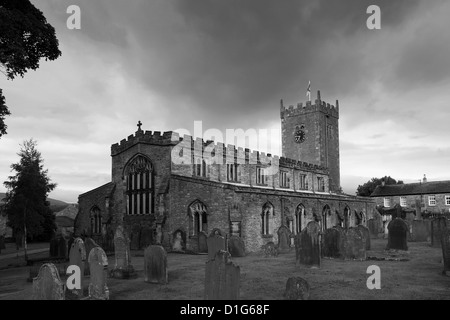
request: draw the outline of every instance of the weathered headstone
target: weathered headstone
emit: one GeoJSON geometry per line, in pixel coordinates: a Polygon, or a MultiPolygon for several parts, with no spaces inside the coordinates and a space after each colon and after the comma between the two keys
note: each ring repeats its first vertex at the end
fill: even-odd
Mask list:
{"type": "Polygon", "coordinates": [[[366,249],[365,238],[362,234],[358,227],[350,227],[346,232],[345,236],[344,255],[344,259],[366,260],[366,249]]]}
{"type": "Polygon", "coordinates": [[[411,240],[413,241],[420,242],[424,242],[428,241],[429,236],[428,228],[425,220],[415,220],[411,222],[412,224],[412,236],[411,240]]]}
{"type": "Polygon", "coordinates": [[[245,250],[245,245],[243,240],[239,236],[233,235],[229,237],[228,244],[228,250],[232,257],[243,257],[246,255],[245,250]]]}
{"type": "Polygon", "coordinates": [[[325,230],[323,237],[322,253],[323,257],[335,258],[339,258],[342,257],[342,248],[343,240],[341,236],[341,233],[337,228],[333,227],[333,228],[325,230]]]}
{"type": "Polygon", "coordinates": [[[315,221],[310,221],[307,225],[305,229],[299,234],[298,234],[295,242],[296,246],[296,262],[307,266],[316,267],[320,267],[321,259],[320,229],[321,230],[320,224],[315,221]]]}
{"type": "Polygon", "coordinates": [[[441,238],[441,245],[443,254],[443,258],[444,268],[443,272],[450,272],[450,231],[449,229],[445,229],[442,233],[441,238]]]}
{"type": "Polygon", "coordinates": [[[206,253],[208,252],[207,241],[207,235],[205,232],[201,231],[198,236],[198,252],[201,253],[206,253]]]}
{"type": "Polygon", "coordinates": [[[431,221],[431,246],[434,247],[440,247],[441,245],[441,237],[442,233],[447,227],[447,221],[445,217],[440,217],[431,221]]]}
{"type": "Polygon", "coordinates": [[[168,283],[168,271],[167,256],[166,252],[162,246],[156,245],[150,245],[144,252],[144,274],[145,282],[165,284],[168,283]]]}
{"type": "MultiPolygon", "coordinates": [[[[83,283],[84,274],[86,258],[87,258],[85,246],[83,240],[80,238],[76,238],[72,244],[70,251],[69,261],[70,265],[77,265],[80,269],[81,283],[83,283]]],[[[74,288],[73,293],[79,296],[81,296],[83,291],[82,288],[80,289],[75,289],[74,288]]]]}
{"type": "Polygon", "coordinates": [[[173,236],[172,247],[172,251],[177,252],[184,252],[185,250],[185,235],[183,231],[179,230],[178,230],[174,232],[173,236]]]}
{"type": "Polygon", "coordinates": [[[404,220],[400,218],[396,218],[390,221],[388,227],[388,242],[386,250],[394,249],[399,250],[403,250],[407,251],[408,249],[407,244],[408,226],[404,220]]]}
{"type": "Polygon", "coordinates": [[[112,269],[110,275],[115,278],[123,279],[127,279],[136,275],[134,268],[131,264],[131,256],[128,243],[126,239],[121,226],[117,228],[114,239],[115,255],[115,265],[113,271],[112,269]]]}
{"type": "Polygon", "coordinates": [[[235,266],[232,262],[230,253],[223,251],[218,251],[214,259],[210,260],[206,263],[205,282],[205,300],[239,300],[240,280],[240,266],[235,266]]]}
{"type": "MultiPolygon", "coordinates": [[[[91,250],[95,247],[99,246],[92,238],[88,237],[86,239],[85,237],[84,243],[86,251],[86,257],[88,257],[91,250]]],[[[87,263],[85,263],[84,275],[86,275],[86,276],[90,274],[89,264],[87,263]]]]}
{"type": "Polygon", "coordinates": [[[42,265],[39,270],[38,276],[33,279],[33,291],[32,296],[33,300],[65,300],[65,288],[64,284],[61,280],[57,269],[54,264],[48,263],[42,265]]]}
{"type": "Polygon", "coordinates": [[[140,248],[145,248],[152,244],[153,232],[151,228],[149,227],[143,227],[141,231],[140,242],[140,248]]]}
{"type": "Polygon", "coordinates": [[[214,234],[207,238],[208,256],[208,260],[214,259],[216,253],[222,250],[226,251],[226,242],[225,238],[219,235],[214,235],[214,234]]]}
{"type": "Polygon", "coordinates": [[[365,242],[365,250],[371,250],[371,245],[370,232],[368,228],[362,225],[358,225],[357,227],[361,233],[364,238],[365,242]]]}
{"type": "Polygon", "coordinates": [[[288,300],[308,300],[310,295],[310,287],[307,281],[304,279],[300,277],[292,277],[287,280],[286,287],[285,291],[283,296],[288,300]]]}
{"type": "Polygon", "coordinates": [[[290,237],[291,233],[289,229],[285,226],[281,226],[278,230],[277,232],[278,236],[278,249],[279,253],[285,253],[290,251],[290,237]]]}
{"type": "Polygon", "coordinates": [[[274,257],[278,256],[279,252],[279,248],[271,241],[264,245],[262,248],[266,257],[270,256],[274,257]]]}
{"type": "Polygon", "coordinates": [[[90,268],[90,273],[89,296],[91,299],[104,300],[109,300],[109,290],[107,286],[108,260],[106,255],[104,251],[101,247],[94,247],[91,251],[88,257],[88,260],[90,268]]]}

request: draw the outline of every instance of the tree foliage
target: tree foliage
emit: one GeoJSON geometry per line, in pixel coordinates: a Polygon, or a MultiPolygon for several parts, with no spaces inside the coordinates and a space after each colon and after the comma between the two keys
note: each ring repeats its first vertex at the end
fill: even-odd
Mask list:
{"type": "Polygon", "coordinates": [[[397,181],[389,176],[384,176],[386,177],[378,178],[373,178],[367,182],[362,185],[357,186],[357,195],[360,196],[367,196],[367,197],[371,195],[377,186],[382,185],[383,180],[385,183],[385,185],[402,184],[404,183],[401,180],[397,181]]]}
{"type": "Polygon", "coordinates": [[[39,60],[44,57],[47,60],[54,60],[59,57],[61,53],[58,47],[59,43],[55,34],[55,30],[46,20],[42,12],[27,0],[0,0],[0,63],[3,67],[8,78],[11,79],[18,75],[23,76],[28,69],[36,70],[39,66],[39,60]]]}
{"type": "Polygon", "coordinates": [[[11,165],[12,170],[16,172],[15,175],[11,176],[3,183],[8,190],[6,194],[6,212],[8,216],[8,224],[16,234],[24,234],[25,226],[28,237],[37,237],[41,240],[49,240],[51,236],[56,228],[54,216],[50,209],[47,199],[48,193],[52,191],[57,185],[51,182],[48,176],[48,170],[44,170],[41,154],[36,148],[37,142],[31,139],[24,142],[19,153],[20,161],[11,165]]]}
{"type": "Polygon", "coordinates": [[[2,93],[2,89],[0,89],[0,137],[6,134],[7,125],[5,123],[5,117],[9,115],[10,115],[10,113],[5,103],[5,99],[2,93]]]}

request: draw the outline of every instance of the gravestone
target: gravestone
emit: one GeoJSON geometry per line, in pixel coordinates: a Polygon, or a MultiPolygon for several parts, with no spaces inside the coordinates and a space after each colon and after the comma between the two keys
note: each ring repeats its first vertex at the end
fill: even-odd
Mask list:
{"type": "Polygon", "coordinates": [[[130,247],[131,245],[131,250],[138,250],[140,249],[139,244],[140,246],[140,234],[141,228],[139,225],[135,224],[132,226],[131,235],[131,240],[130,247]]]}
{"type": "Polygon", "coordinates": [[[396,218],[390,221],[388,225],[388,242],[386,250],[394,249],[399,250],[403,250],[407,251],[408,249],[407,244],[408,226],[404,220],[400,218],[396,218]]]}
{"type": "MultiPolygon", "coordinates": [[[[92,238],[88,237],[86,239],[85,237],[84,243],[86,251],[86,257],[88,257],[91,250],[95,247],[99,246],[92,238]]],[[[87,263],[85,263],[84,275],[89,275],[90,273],[89,264],[87,263]]]]}
{"type": "Polygon", "coordinates": [[[134,268],[131,264],[131,256],[128,243],[123,231],[123,227],[119,226],[116,231],[114,238],[115,260],[115,265],[110,274],[114,278],[123,279],[127,279],[135,276],[136,274],[134,268]]]}
{"type": "Polygon", "coordinates": [[[213,234],[207,239],[208,255],[208,260],[214,259],[216,253],[222,250],[226,251],[226,241],[224,237],[219,235],[215,235],[213,234]]]}
{"type": "Polygon", "coordinates": [[[273,242],[269,242],[263,246],[263,250],[266,257],[268,256],[272,256],[274,257],[278,256],[279,252],[278,248],[273,242]]]}
{"type": "Polygon", "coordinates": [[[279,253],[286,253],[290,251],[290,237],[291,233],[289,229],[285,226],[281,226],[278,230],[277,232],[278,236],[278,249],[279,253]]]}
{"type": "Polygon", "coordinates": [[[344,259],[366,260],[366,247],[365,238],[362,234],[358,227],[352,227],[347,230],[345,235],[344,254],[344,259]]]}
{"type": "Polygon", "coordinates": [[[431,246],[434,247],[440,247],[441,245],[441,237],[442,233],[447,227],[447,221],[445,217],[438,217],[440,218],[433,219],[431,222],[431,246]]]}
{"type": "Polygon", "coordinates": [[[291,277],[287,280],[286,287],[286,288],[283,296],[288,300],[308,300],[310,295],[310,287],[307,281],[304,279],[300,277],[291,277]]]}
{"type": "Polygon", "coordinates": [[[443,273],[450,272],[450,230],[446,229],[442,232],[441,239],[441,244],[443,255],[444,271],[443,269],[443,273]]]}
{"type": "Polygon", "coordinates": [[[50,263],[42,265],[39,270],[37,277],[33,279],[32,291],[33,289],[32,298],[34,300],[65,300],[65,285],[61,280],[57,269],[54,264],[50,263]]]}
{"type": "Polygon", "coordinates": [[[368,228],[362,225],[358,225],[357,227],[361,233],[364,238],[365,244],[365,250],[371,250],[370,232],[368,228]]]}
{"type": "Polygon", "coordinates": [[[198,252],[201,253],[206,253],[208,252],[207,241],[207,236],[205,232],[201,231],[198,236],[198,252]]]}
{"type": "MultiPolygon", "coordinates": [[[[85,262],[87,257],[86,255],[86,251],[84,243],[82,239],[80,238],[76,238],[72,244],[71,251],[70,249],[69,261],[70,265],[77,265],[80,269],[81,283],[83,283],[83,279],[85,274],[85,262]]],[[[83,291],[82,288],[80,289],[74,289],[73,292],[76,295],[81,296],[83,291]]]]}
{"type": "Polygon", "coordinates": [[[88,260],[90,268],[89,298],[99,300],[109,300],[109,290],[107,286],[108,260],[106,255],[104,251],[101,247],[94,247],[91,251],[88,257],[88,260]]]}
{"type": "Polygon", "coordinates": [[[206,263],[205,282],[205,300],[239,300],[240,280],[240,266],[235,266],[232,262],[230,253],[223,251],[219,251],[214,258],[206,263]]]}
{"type": "Polygon", "coordinates": [[[315,221],[310,221],[300,234],[297,235],[295,243],[296,247],[296,262],[307,266],[314,267],[320,267],[321,257],[320,231],[321,229],[319,223],[315,221]]]}
{"type": "Polygon", "coordinates": [[[173,236],[172,247],[172,251],[177,252],[184,252],[185,250],[185,234],[182,230],[178,230],[174,232],[173,236]]]}
{"type": "Polygon", "coordinates": [[[69,258],[68,257],[68,253],[67,240],[63,237],[62,236],[59,238],[58,245],[58,257],[65,259],[69,258]]]}
{"type": "Polygon", "coordinates": [[[323,237],[322,253],[323,257],[335,258],[339,258],[342,257],[342,248],[343,240],[341,236],[341,233],[337,228],[333,227],[333,228],[325,230],[323,237]]]}
{"type": "Polygon", "coordinates": [[[140,248],[146,248],[150,245],[152,244],[153,232],[151,228],[146,226],[142,228],[140,238],[140,248]]]}
{"type": "Polygon", "coordinates": [[[415,220],[411,222],[412,224],[412,236],[411,240],[413,241],[420,242],[427,242],[430,235],[429,234],[428,228],[425,220],[415,220]]]}
{"type": "Polygon", "coordinates": [[[245,252],[245,246],[244,241],[240,237],[236,235],[231,235],[228,241],[228,250],[232,257],[245,257],[246,253],[245,252]]]}
{"type": "Polygon", "coordinates": [[[145,282],[165,284],[168,283],[168,271],[167,256],[166,252],[162,246],[158,245],[150,245],[144,252],[144,276],[145,282]]]}
{"type": "Polygon", "coordinates": [[[76,237],[71,236],[68,241],[68,255],[70,255],[70,251],[73,243],[75,241],[76,237]]]}

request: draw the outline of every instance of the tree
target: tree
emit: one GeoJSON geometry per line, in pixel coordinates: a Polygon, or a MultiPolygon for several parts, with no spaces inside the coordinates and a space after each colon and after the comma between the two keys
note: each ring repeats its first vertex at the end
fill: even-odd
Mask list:
{"type": "Polygon", "coordinates": [[[48,176],[48,170],[44,170],[41,154],[36,148],[37,142],[32,139],[24,142],[19,153],[20,161],[11,165],[16,174],[8,177],[8,181],[3,182],[8,191],[6,194],[6,212],[8,216],[8,224],[13,230],[15,235],[24,235],[25,247],[25,259],[27,259],[26,244],[27,235],[31,237],[40,236],[47,233],[49,239],[56,228],[55,222],[55,218],[50,209],[50,204],[47,200],[48,193],[52,191],[57,185],[51,182],[48,176]]]}
{"type": "Polygon", "coordinates": [[[397,181],[389,176],[386,176],[382,178],[373,178],[364,184],[357,187],[357,192],[356,192],[358,196],[367,196],[367,197],[371,195],[377,186],[382,185],[383,180],[385,183],[385,185],[402,184],[403,184],[403,181],[399,180],[400,181],[397,181]]]}
{"type": "MultiPolygon", "coordinates": [[[[57,59],[61,54],[58,40],[55,34],[55,30],[46,20],[42,12],[27,0],[0,0],[0,71],[6,75],[7,79],[13,80],[17,75],[24,76],[28,69],[36,70],[39,66],[40,59],[51,60],[57,59]]],[[[4,116],[9,115],[9,111],[4,103],[4,98],[0,89],[0,137],[6,133],[6,126],[4,122],[4,116]]]]}
{"type": "Polygon", "coordinates": [[[2,93],[2,89],[0,89],[0,137],[5,134],[6,134],[7,125],[5,123],[5,116],[11,115],[5,103],[5,99],[2,93]]]}

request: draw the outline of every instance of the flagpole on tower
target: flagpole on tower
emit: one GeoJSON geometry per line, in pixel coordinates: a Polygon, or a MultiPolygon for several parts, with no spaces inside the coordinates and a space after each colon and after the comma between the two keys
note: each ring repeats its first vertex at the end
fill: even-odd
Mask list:
{"type": "Polygon", "coordinates": [[[311,101],[311,85],[310,81],[309,81],[307,89],[306,96],[308,97],[308,101],[311,101]]]}

